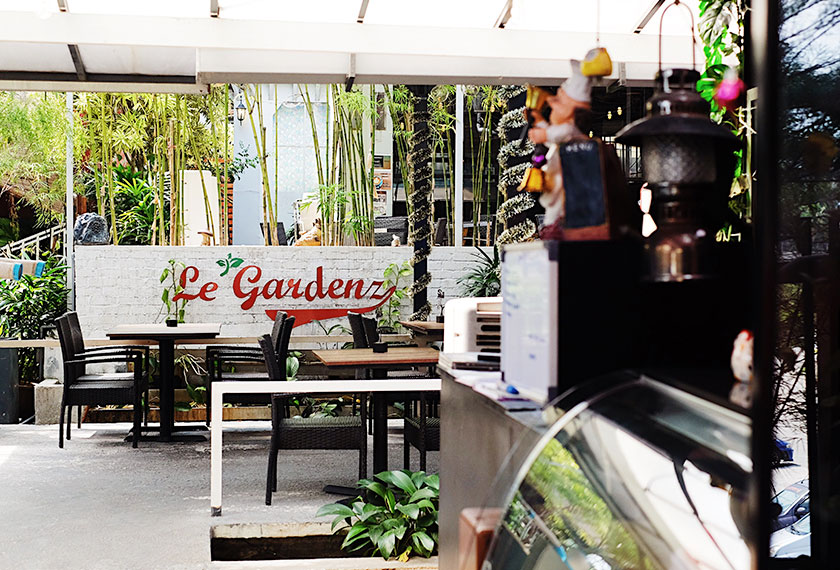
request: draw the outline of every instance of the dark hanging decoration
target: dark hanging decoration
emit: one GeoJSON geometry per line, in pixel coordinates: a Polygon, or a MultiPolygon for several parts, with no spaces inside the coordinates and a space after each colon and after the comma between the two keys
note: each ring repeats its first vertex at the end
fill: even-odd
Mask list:
{"type": "Polygon", "coordinates": [[[498,126],[498,133],[503,143],[497,156],[501,173],[499,180],[499,189],[506,200],[500,206],[496,216],[505,229],[497,238],[497,244],[515,243],[534,240],[537,236],[536,215],[537,205],[532,195],[527,192],[520,192],[518,188],[529,165],[534,146],[529,140],[520,145],[520,135],[526,123],[524,112],[526,89],[521,86],[504,86],[499,89],[499,96],[507,102],[507,111],[502,117],[498,126]]]}
{"type": "Polygon", "coordinates": [[[433,176],[431,135],[429,130],[428,95],[431,89],[426,86],[418,86],[409,88],[415,98],[414,106],[412,134],[407,158],[413,182],[413,192],[409,198],[411,205],[409,220],[410,240],[414,248],[412,263],[414,267],[414,283],[410,291],[413,298],[413,313],[409,320],[426,320],[431,312],[431,306],[427,299],[427,287],[431,280],[431,276],[428,271],[428,258],[431,252],[432,238],[433,194],[434,180],[433,176]]]}

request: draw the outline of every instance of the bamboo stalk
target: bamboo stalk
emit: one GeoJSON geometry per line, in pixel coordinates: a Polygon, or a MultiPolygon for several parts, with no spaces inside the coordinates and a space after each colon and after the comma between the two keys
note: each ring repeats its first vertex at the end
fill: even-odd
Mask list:
{"type": "MultiPolygon", "coordinates": [[[[275,102],[274,117],[274,178],[275,182],[274,193],[274,205],[280,204],[278,195],[279,187],[279,139],[278,135],[279,125],[278,119],[280,107],[277,90],[277,84],[274,84],[274,98],[275,102]]],[[[276,226],[277,219],[275,214],[274,221],[274,226],[276,226]]],[[[276,228],[271,232],[276,233],[276,228]]]]}
{"type": "Polygon", "coordinates": [[[215,245],[215,232],[212,217],[212,209],[210,203],[209,196],[203,175],[203,169],[198,157],[199,157],[198,148],[196,144],[194,136],[189,136],[194,156],[198,164],[198,170],[202,188],[205,211],[205,220],[212,238],[212,244],[215,245]]]}
{"type": "Polygon", "coordinates": [[[106,177],[111,223],[111,230],[113,245],[119,245],[117,229],[117,218],[116,214],[113,184],[113,149],[111,145],[110,128],[113,123],[113,105],[108,106],[111,122],[108,129],[107,162],[106,177]]]}
{"type": "Polygon", "coordinates": [[[100,129],[100,157],[102,168],[100,175],[100,184],[98,190],[98,196],[97,205],[98,213],[104,220],[105,214],[105,171],[107,167],[105,130],[105,94],[101,94],[99,97],[101,105],[99,117],[100,129]]]}
{"type": "Polygon", "coordinates": [[[170,181],[170,226],[169,245],[177,245],[177,190],[175,184],[175,155],[174,151],[175,123],[175,118],[169,118],[169,129],[167,151],[167,155],[169,167],[170,181]]]}
{"type": "Polygon", "coordinates": [[[224,120],[224,162],[223,197],[223,212],[222,216],[224,229],[222,245],[229,246],[229,239],[230,231],[228,215],[228,178],[229,142],[229,123],[227,119],[227,110],[228,104],[227,99],[230,87],[229,84],[225,84],[225,96],[224,101],[225,105],[224,120]]]}

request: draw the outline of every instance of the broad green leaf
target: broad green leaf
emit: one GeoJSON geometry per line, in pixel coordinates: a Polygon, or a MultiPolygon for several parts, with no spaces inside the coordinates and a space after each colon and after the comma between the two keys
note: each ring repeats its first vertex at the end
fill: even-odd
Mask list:
{"type": "Polygon", "coordinates": [[[393,493],[390,489],[386,489],[383,499],[385,503],[385,507],[389,512],[393,512],[396,501],[395,497],[393,493]]]}
{"type": "Polygon", "coordinates": [[[420,512],[420,506],[412,504],[406,505],[397,505],[396,508],[398,511],[404,514],[411,519],[415,521],[418,517],[420,512]]]}
{"type": "Polygon", "coordinates": [[[417,489],[410,477],[401,471],[388,471],[377,474],[376,477],[383,481],[394,485],[406,493],[410,495],[416,491],[417,489]]]}
{"type": "Polygon", "coordinates": [[[356,541],[367,537],[367,530],[368,530],[365,526],[356,524],[351,528],[341,546],[342,550],[346,546],[356,541]]]}
{"type": "Polygon", "coordinates": [[[439,476],[436,474],[431,474],[426,479],[426,484],[431,488],[439,491],[439,476]]]}
{"type": "Polygon", "coordinates": [[[413,483],[418,489],[422,486],[426,479],[426,475],[424,471],[410,472],[410,476],[413,483]]]}
{"type": "Polygon", "coordinates": [[[234,258],[231,263],[231,267],[236,268],[240,266],[241,266],[244,261],[243,259],[239,258],[234,258]]]}
{"type": "Polygon", "coordinates": [[[216,260],[217,265],[218,265],[221,267],[225,267],[226,265],[225,261],[223,260],[216,260]]]}
{"type": "Polygon", "coordinates": [[[417,531],[412,534],[412,540],[416,546],[420,547],[424,551],[430,553],[432,552],[435,546],[435,542],[429,535],[422,531],[417,531]]]}
{"type": "Polygon", "coordinates": [[[385,529],[380,525],[376,525],[378,526],[370,527],[369,532],[370,539],[372,544],[376,546],[385,529]]]}
{"type": "Polygon", "coordinates": [[[433,498],[437,496],[437,492],[435,490],[428,487],[423,487],[425,488],[420,489],[413,493],[409,499],[409,502],[413,503],[419,500],[424,499],[429,499],[433,498]]]}
{"type": "Polygon", "coordinates": [[[393,528],[384,532],[377,542],[380,553],[385,559],[389,559],[393,555],[396,542],[396,532],[393,528]]]}
{"type": "Polygon", "coordinates": [[[414,504],[419,508],[425,508],[434,509],[435,507],[433,503],[429,500],[427,499],[423,499],[414,504]]]}
{"type": "Polygon", "coordinates": [[[386,498],[386,487],[378,482],[369,482],[363,486],[363,488],[372,492],[378,495],[384,499],[386,498]]]}
{"type": "Polygon", "coordinates": [[[350,508],[345,505],[337,503],[330,503],[319,508],[315,516],[319,517],[332,515],[336,515],[344,517],[352,517],[355,513],[350,508]]]}

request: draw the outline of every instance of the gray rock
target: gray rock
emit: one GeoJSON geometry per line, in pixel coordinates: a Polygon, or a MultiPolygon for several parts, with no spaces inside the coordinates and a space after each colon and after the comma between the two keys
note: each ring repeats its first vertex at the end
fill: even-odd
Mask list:
{"type": "Polygon", "coordinates": [[[107,223],[103,217],[94,213],[86,213],[79,216],[76,221],[74,227],[74,238],[77,245],[107,245],[109,242],[109,235],[107,223]]]}

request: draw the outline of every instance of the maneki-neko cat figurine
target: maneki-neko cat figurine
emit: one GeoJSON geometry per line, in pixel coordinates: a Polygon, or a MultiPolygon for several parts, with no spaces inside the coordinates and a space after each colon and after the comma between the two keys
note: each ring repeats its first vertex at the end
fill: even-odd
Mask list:
{"type": "Polygon", "coordinates": [[[530,128],[528,136],[537,146],[531,169],[527,171],[521,189],[541,192],[540,203],[546,210],[544,225],[540,232],[541,239],[564,240],[602,240],[613,239],[627,233],[638,234],[641,223],[641,213],[628,191],[620,163],[613,147],[586,135],[591,114],[591,78],[582,74],[580,61],[572,60],[572,74],[557,90],[556,94],[543,97],[550,110],[548,122],[539,108],[528,107],[530,128]]]}

